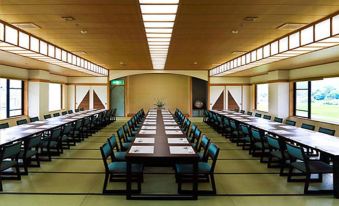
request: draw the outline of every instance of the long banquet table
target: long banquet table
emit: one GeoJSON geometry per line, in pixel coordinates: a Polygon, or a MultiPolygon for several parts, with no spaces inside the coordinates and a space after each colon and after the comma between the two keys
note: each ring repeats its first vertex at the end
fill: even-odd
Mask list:
{"type": "Polygon", "coordinates": [[[25,140],[25,138],[31,137],[33,135],[50,130],[54,128],[62,126],[66,124],[74,122],[78,120],[98,114],[105,111],[105,108],[100,110],[90,110],[82,111],[57,117],[55,117],[45,120],[28,123],[27,124],[10,127],[11,128],[0,129],[0,147],[6,144],[12,143],[13,142],[25,140]]]}
{"type": "Polygon", "coordinates": [[[328,155],[332,157],[333,165],[333,192],[335,197],[339,199],[339,137],[329,135],[314,131],[312,131],[297,127],[284,124],[261,118],[255,117],[237,112],[224,110],[225,111],[210,110],[213,112],[226,117],[234,120],[240,123],[249,125],[249,126],[257,128],[280,137],[314,149],[320,152],[328,155]]]}
{"type": "Polygon", "coordinates": [[[197,195],[198,184],[197,177],[197,166],[199,158],[195,151],[187,140],[186,136],[181,132],[179,126],[174,120],[170,112],[167,110],[154,109],[149,111],[131,147],[127,152],[126,159],[128,163],[127,168],[127,174],[128,178],[126,186],[127,191],[126,196],[127,199],[192,199],[197,200],[197,195]],[[188,163],[193,164],[193,181],[191,194],[177,194],[173,195],[167,194],[133,194],[131,187],[131,163],[140,163],[149,166],[163,166],[163,163],[167,163],[167,166],[177,163],[188,163]]]}

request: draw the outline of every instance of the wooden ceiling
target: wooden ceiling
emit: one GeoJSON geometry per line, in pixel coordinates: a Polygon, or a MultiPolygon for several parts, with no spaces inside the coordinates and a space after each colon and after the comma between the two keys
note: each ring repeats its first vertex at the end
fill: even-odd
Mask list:
{"type": "MultiPolygon", "coordinates": [[[[236,51],[248,51],[292,31],[275,29],[285,23],[310,23],[329,15],[339,10],[339,0],[208,0],[180,0],[180,5],[178,11],[166,66],[166,69],[209,69],[235,57],[231,52],[236,51]],[[255,22],[247,22],[242,19],[248,16],[259,17],[255,22]],[[239,34],[232,34],[232,30],[238,30],[239,34]]],[[[42,29],[25,29],[29,32],[58,45],[70,51],[85,51],[87,54],[81,56],[110,69],[151,69],[152,67],[138,0],[23,0],[0,0],[0,19],[10,23],[25,22],[31,22],[39,25],[42,29]],[[75,21],[63,21],[62,16],[74,16],[75,21]],[[80,29],[85,29],[89,32],[84,35],[80,33],[80,29]]]]}

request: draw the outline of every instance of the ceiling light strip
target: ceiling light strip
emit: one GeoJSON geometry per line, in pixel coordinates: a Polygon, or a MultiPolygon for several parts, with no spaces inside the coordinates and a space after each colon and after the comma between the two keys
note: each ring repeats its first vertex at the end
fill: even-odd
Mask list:
{"type": "Polygon", "coordinates": [[[337,13],[332,15],[286,35],[278,39],[231,60],[214,68],[209,71],[210,76],[220,76],[248,69],[269,63],[282,60],[287,58],[291,58],[296,56],[334,46],[339,45],[339,14],[337,13]]]}
{"type": "Polygon", "coordinates": [[[0,50],[1,50],[30,58],[71,69],[97,76],[108,76],[108,70],[90,61],[78,56],[73,53],[59,47],[40,38],[28,33],[5,22],[0,20],[0,50]]]}
{"type": "Polygon", "coordinates": [[[145,29],[151,57],[153,69],[164,69],[165,67],[168,51],[171,40],[172,33],[173,29],[179,2],[179,0],[139,0],[142,15],[145,29]]]}

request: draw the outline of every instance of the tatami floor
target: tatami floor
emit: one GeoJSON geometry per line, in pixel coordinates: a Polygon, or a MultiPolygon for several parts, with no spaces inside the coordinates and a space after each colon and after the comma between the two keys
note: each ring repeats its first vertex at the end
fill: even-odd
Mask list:
{"type": "MultiPolygon", "coordinates": [[[[286,178],[278,176],[278,169],[268,169],[265,164],[259,163],[258,159],[250,156],[244,151],[218,134],[211,128],[203,123],[201,118],[192,118],[190,119],[222,149],[216,167],[216,178],[218,194],[214,196],[200,196],[198,201],[142,201],[126,200],[124,196],[101,195],[104,175],[104,169],[99,149],[100,145],[128,119],[122,118],[110,125],[70,150],[66,150],[63,155],[54,158],[52,162],[42,162],[41,168],[30,168],[30,175],[22,177],[22,181],[7,180],[3,181],[4,192],[0,194],[0,205],[8,206],[17,205],[23,206],[34,205],[53,205],[82,206],[93,205],[97,206],[106,205],[160,205],[207,205],[211,206],[216,205],[258,205],[262,206],[269,205],[310,205],[314,206],[327,205],[339,205],[339,201],[331,196],[320,195],[316,196],[303,196],[303,183],[287,183],[286,178]]],[[[172,168],[145,168],[145,181],[142,186],[143,193],[175,193],[177,188],[172,168]]],[[[115,183],[109,186],[116,188],[124,188],[125,184],[115,183]]],[[[323,185],[328,186],[332,178],[328,176],[323,185]]],[[[210,185],[205,183],[198,186],[205,189],[210,185]]]]}

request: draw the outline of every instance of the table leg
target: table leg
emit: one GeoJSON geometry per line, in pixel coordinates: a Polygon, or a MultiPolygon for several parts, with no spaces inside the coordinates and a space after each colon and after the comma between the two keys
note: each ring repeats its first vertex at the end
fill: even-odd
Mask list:
{"type": "Polygon", "coordinates": [[[132,182],[132,175],[131,166],[131,162],[128,161],[127,164],[127,175],[126,190],[126,199],[131,199],[132,194],[132,190],[131,186],[132,182]]]}
{"type": "Polygon", "coordinates": [[[333,191],[335,198],[339,198],[339,156],[334,156],[333,159],[333,191]]]}
{"type": "Polygon", "coordinates": [[[193,189],[192,193],[193,191],[192,198],[193,200],[197,200],[198,198],[198,161],[194,161],[193,168],[193,189]]]}

